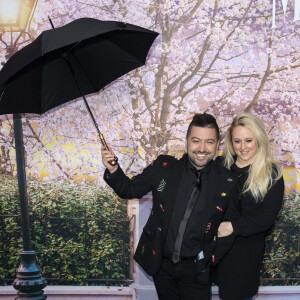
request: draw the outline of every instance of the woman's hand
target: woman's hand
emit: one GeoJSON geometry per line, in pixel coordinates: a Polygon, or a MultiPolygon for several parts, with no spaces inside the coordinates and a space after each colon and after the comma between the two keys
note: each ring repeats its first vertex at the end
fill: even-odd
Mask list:
{"type": "Polygon", "coordinates": [[[226,222],[222,222],[219,226],[218,231],[218,237],[224,237],[229,235],[233,233],[233,230],[232,223],[228,221],[224,221],[226,222]]]}
{"type": "Polygon", "coordinates": [[[180,160],[183,156],[185,154],[185,150],[180,150],[174,153],[176,154],[172,155],[178,160],[180,160]]]}

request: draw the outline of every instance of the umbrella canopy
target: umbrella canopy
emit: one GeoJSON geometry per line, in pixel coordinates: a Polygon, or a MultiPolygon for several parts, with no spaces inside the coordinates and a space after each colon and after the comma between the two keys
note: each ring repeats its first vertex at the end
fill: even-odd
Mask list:
{"type": "Polygon", "coordinates": [[[158,33],[134,25],[113,21],[102,21],[90,18],[82,18],[56,29],[44,31],[36,40],[19,51],[9,59],[0,72],[0,114],[19,113],[36,113],[41,114],[51,109],[78,97],[97,92],[109,83],[130,71],[145,64],[146,57],[150,48],[158,33]],[[76,81],[79,83],[79,88],[76,81]]]}

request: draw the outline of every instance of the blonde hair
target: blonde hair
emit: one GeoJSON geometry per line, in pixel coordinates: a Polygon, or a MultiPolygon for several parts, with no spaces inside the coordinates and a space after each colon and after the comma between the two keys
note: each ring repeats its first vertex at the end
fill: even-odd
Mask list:
{"type": "Polygon", "coordinates": [[[224,160],[224,165],[229,169],[232,164],[234,163],[236,154],[233,148],[232,139],[232,135],[233,129],[237,126],[244,126],[252,132],[256,143],[257,151],[255,155],[253,163],[250,165],[248,177],[243,188],[243,193],[250,192],[257,202],[262,202],[268,190],[272,185],[275,182],[282,177],[282,171],[278,164],[274,160],[272,156],[270,144],[267,133],[261,121],[255,116],[249,113],[241,113],[233,119],[233,121],[226,133],[225,138],[225,145],[223,154],[224,160]]]}

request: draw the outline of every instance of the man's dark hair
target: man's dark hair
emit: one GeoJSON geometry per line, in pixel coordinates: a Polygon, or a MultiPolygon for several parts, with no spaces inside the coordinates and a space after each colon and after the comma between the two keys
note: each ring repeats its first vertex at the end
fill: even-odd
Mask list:
{"type": "Polygon", "coordinates": [[[193,126],[207,128],[214,128],[216,132],[217,142],[219,139],[219,127],[216,121],[215,117],[212,116],[212,115],[205,113],[201,114],[195,114],[193,118],[193,119],[189,125],[186,136],[187,138],[190,136],[191,132],[193,126]]]}

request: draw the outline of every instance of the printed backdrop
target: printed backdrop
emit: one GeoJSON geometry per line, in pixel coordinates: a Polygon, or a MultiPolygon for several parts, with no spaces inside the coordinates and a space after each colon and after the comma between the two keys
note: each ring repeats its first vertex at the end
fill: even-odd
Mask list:
{"type": "MultiPolygon", "coordinates": [[[[187,125],[195,112],[207,112],[217,117],[223,136],[235,115],[246,110],[260,117],[267,129],[272,145],[274,156],[284,170],[285,194],[292,197],[295,205],[299,202],[299,105],[300,63],[299,59],[300,5],[298,1],[248,0],[87,0],[39,0],[29,29],[33,40],[43,31],[51,28],[47,16],[51,17],[55,27],[59,27],[77,18],[90,17],[105,20],[118,20],[154,30],[160,33],[150,51],[145,65],[115,81],[96,94],[88,96],[88,101],[107,140],[119,158],[119,162],[127,174],[134,175],[161,153],[171,153],[183,148],[187,125]]],[[[74,179],[81,182],[92,180],[104,185],[102,177],[104,170],[101,161],[100,146],[95,129],[82,100],[82,98],[40,116],[27,116],[23,118],[27,177],[43,181],[52,181],[62,178],[74,179]]],[[[1,162],[0,173],[8,175],[16,175],[12,115],[1,116],[0,131],[1,162]]],[[[2,33],[0,45],[0,61],[5,62],[6,46],[10,40],[10,35],[2,33]]]]}

